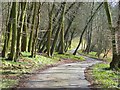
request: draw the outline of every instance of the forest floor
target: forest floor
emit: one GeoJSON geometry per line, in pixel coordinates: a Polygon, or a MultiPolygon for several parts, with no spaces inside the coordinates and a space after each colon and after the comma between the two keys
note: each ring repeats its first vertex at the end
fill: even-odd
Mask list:
{"type": "Polygon", "coordinates": [[[59,65],[55,67],[51,67],[43,71],[38,72],[33,75],[32,75],[28,78],[21,79],[19,87],[22,88],[87,88],[85,89],[90,90],[90,87],[88,87],[92,84],[86,80],[85,73],[84,73],[86,68],[93,65],[102,62],[95,59],[89,58],[84,56],[84,57],[86,60],[81,62],[71,63],[59,65]]]}

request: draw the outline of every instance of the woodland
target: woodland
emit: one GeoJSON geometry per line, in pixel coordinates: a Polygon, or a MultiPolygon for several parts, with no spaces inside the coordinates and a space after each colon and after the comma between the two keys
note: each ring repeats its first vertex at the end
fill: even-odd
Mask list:
{"type": "Polygon", "coordinates": [[[0,38],[1,36],[0,43],[0,73],[1,83],[0,88],[8,88],[15,87],[19,86],[21,78],[32,73],[37,70],[45,70],[45,68],[49,68],[55,66],[59,66],[59,64],[72,63],[84,62],[86,63],[86,56],[89,60],[94,59],[93,62],[97,61],[101,61],[101,63],[98,63],[90,67],[86,68],[86,77],[88,82],[93,82],[94,89],[98,87],[105,88],[115,88],[115,90],[120,90],[120,1],[116,2],[112,1],[104,0],[104,2],[28,2],[30,1],[24,2],[1,2],[0,5],[0,38]],[[88,78],[91,77],[91,79],[88,78]]]}

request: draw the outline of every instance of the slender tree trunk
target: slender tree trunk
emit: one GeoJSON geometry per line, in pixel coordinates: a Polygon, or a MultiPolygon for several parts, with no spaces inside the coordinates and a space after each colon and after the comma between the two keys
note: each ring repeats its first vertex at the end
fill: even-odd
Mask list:
{"type": "Polygon", "coordinates": [[[5,58],[7,54],[10,43],[11,36],[12,32],[12,24],[10,23],[12,23],[11,19],[12,19],[13,5],[11,3],[12,8],[11,6],[10,16],[8,18],[8,24],[6,28],[5,38],[4,43],[3,49],[2,52],[2,57],[4,57],[5,58]]]}
{"type": "MultiPolygon", "coordinates": [[[[61,17],[60,18],[58,17],[62,7],[62,3],[58,11],[56,12],[55,17],[53,18],[53,24],[54,26],[53,26],[52,35],[55,31],[57,29],[57,27],[60,20],[61,19],[61,17]],[[57,17],[59,18],[58,21],[57,21],[57,17]],[[57,21],[57,23],[55,23],[57,21]]],[[[45,39],[48,36],[48,32],[45,33],[42,40],[40,41],[40,45],[39,45],[39,52],[42,52],[45,49],[45,46],[44,46],[47,41],[45,39]],[[42,44],[44,44],[42,45],[42,44]],[[42,47],[41,47],[42,46],[42,47]]]]}
{"type": "MultiPolygon", "coordinates": [[[[45,37],[46,38],[48,34],[48,32],[45,32],[45,33],[42,40],[38,43],[40,43],[39,45],[39,49],[38,50],[40,51],[37,51],[41,53],[44,49],[45,48],[44,43],[46,43],[45,37]],[[43,44],[43,46],[41,45],[43,44]],[[42,46],[42,49],[41,47],[42,46]]],[[[55,30],[57,25],[57,23],[55,23],[57,19],[56,18],[58,17],[61,10],[62,4],[59,9],[56,13],[54,18],[53,19],[53,25],[55,22],[54,28],[53,26],[52,34],[55,30]]],[[[59,20],[58,19],[58,21],[59,21],[59,20]]]]}
{"type": "Polygon", "coordinates": [[[62,54],[64,53],[64,25],[65,15],[66,3],[63,3],[63,8],[64,6],[62,16],[62,22],[60,23],[62,23],[61,27],[60,38],[60,48],[61,46],[59,53],[62,54]]]}
{"type": "Polygon", "coordinates": [[[83,36],[89,24],[92,20],[95,15],[98,11],[101,6],[102,6],[103,2],[97,7],[97,8],[93,14],[88,21],[83,30],[80,36],[80,39],[77,47],[73,54],[74,55],[76,55],[77,51],[79,48],[82,41],[83,36]]]}
{"type": "Polygon", "coordinates": [[[28,52],[31,52],[32,44],[33,40],[33,36],[34,32],[35,22],[36,10],[36,2],[33,3],[34,6],[33,7],[34,9],[32,21],[31,30],[29,39],[28,48],[28,52]]]}
{"type": "Polygon", "coordinates": [[[55,34],[55,35],[51,48],[50,53],[52,57],[54,50],[56,46],[56,41],[57,43],[58,36],[60,32],[59,27],[60,29],[60,25],[59,25],[57,30],[55,34]]]}
{"type": "Polygon", "coordinates": [[[75,28],[71,33],[70,40],[68,41],[67,39],[66,43],[67,43],[65,46],[65,52],[67,52],[69,47],[70,49],[71,47],[72,40],[75,32],[75,28]]]}
{"type": "Polygon", "coordinates": [[[33,19],[37,20],[37,25],[35,29],[35,33],[33,37],[33,42],[32,42],[32,51],[31,51],[31,57],[35,57],[36,56],[36,51],[35,48],[36,48],[37,38],[38,38],[38,30],[39,30],[39,25],[40,25],[40,12],[39,11],[40,11],[41,4],[39,3],[39,5],[38,8],[37,8],[37,4],[36,4],[35,8],[37,8],[35,11],[35,13],[34,14],[36,14],[36,12],[37,12],[37,19],[36,18],[33,19]],[[37,10],[37,11],[36,11],[37,10]]]}
{"type": "Polygon", "coordinates": [[[92,21],[90,27],[91,30],[89,31],[88,32],[88,36],[87,45],[85,51],[87,54],[90,52],[91,40],[92,34],[92,21]]]}
{"type": "MultiPolygon", "coordinates": [[[[72,25],[73,21],[75,18],[75,13],[76,15],[78,11],[80,6],[80,3],[78,3],[77,7],[76,5],[76,10],[72,13],[69,20],[68,21],[68,25],[66,30],[65,31],[64,38],[66,42],[65,42],[67,46],[67,42],[68,44],[67,40],[68,34],[67,36],[68,32],[69,34],[70,28],[72,25]]],[[[65,11],[65,15],[67,11],[68,13],[68,11],[74,4],[75,3],[71,4],[71,6],[65,11]]],[[[60,49],[60,47],[61,43],[59,42],[57,49],[58,52],[60,49]]],[[[65,47],[67,47],[66,45],[65,47]]]]}
{"type": "Polygon", "coordinates": [[[20,54],[21,50],[21,38],[22,34],[21,36],[22,32],[24,23],[26,13],[26,9],[27,3],[26,2],[22,2],[20,3],[21,7],[21,13],[19,25],[20,27],[17,32],[17,42],[16,51],[16,55],[15,60],[17,60],[20,54]]]}
{"type": "MultiPolygon", "coordinates": [[[[31,52],[32,44],[33,36],[34,30],[34,26],[35,22],[34,24],[35,20],[35,16],[36,8],[36,3],[34,2],[32,3],[33,7],[32,5],[33,12],[32,13],[33,18],[32,16],[32,22],[30,30],[30,35],[28,45],[28,52],[31,52]]],[[[27,21],[30,22],[30,20],[27,21]]]]}
{"type": "MultiPolygon", "coordinates": [[[[53,26],[52,35],[56,32],[54,31],[58,29],[56,28],[60,28],[59,24],[60,25],[61,14],[60,16],[59,14],[62,9],[63,7],[62,3],[60,7],[61,9],[57,10],[60,12],[58,13],[57,11],[54,18],[53,19],[54,22],[53,21],[53,26]],[[59,15],[60,18],[58,20],[56,19],[59,15]],[[57,23],[54,23],[55,21],[57,23]]],[[[39,50],[39,52],[42,52],[45,48],[45,46],[44,46],[47,41],[45,39],[47,36],[47,32],[46,32],[43,37],[43,40],[40,41],[39,50]],[[41,48],[41,46],[42,46],[42,47],[41,48]]],[[[65,15],[69,13],[70,9],[76,4],[74,3],[72,3],[65,12],[65,15]]]]}
{"type": "Polygon", "coordinates": [[[24,20],[23,31],[21,43],[21,50],[22,52],[27,51],[27,34],[28,36],[27,31],[28,27],[27,26],[27,15],[26,15],[24,20]]]}
{"type": "Polygon", "coordinates": [[[47,39],[47,55],[50,56],[50,50],[51,40],[52,28],[53,15],[53,11],[55,6],[55,4],[52,5],[52,9],[50,11],[51,5],[50,3],[49,6],[49,26],[47,39]]]}
{"type": "MultiPolygon", "coordinates": [[[[88,41],[85,52],[87,52],[87,55],[90,51],[91,43],[92,31],[92,27],[93,21],[92,19],[90,26],[90,30],[88,30],[88,38],[87,43],[88,41]]],[[[93,13],[94,5],[94,1],[92,4],[91,16],[93,13]]]]}
{"type": "Polygon", "coordinates": [[[62,5],[61,3],[61,5],[55,14],[54,18],[53,19],[53,25],[54,23],[57,19],[61,11],[62,5]]]}
{"type": "Polygon", "coordinates": [[[56,47],[56,43],[60,32],[61,30],[63,17],[64,15],[64,13],[65,9],[64,11],[66,3],[64,1],[62,4],[62,9],[61,18],[59,22],[60,22],[60,26],[59,24],[58,29],[56,32],[53,43],[51,49],[50,53],[52,57],[55,47],[56,47]]]}
{"type": "Polygon", "coordinates": [[[13,19],[12,23],[13,27],[12,28],[12,35],[11,48],[10,54],[8,58],[10,60],[14,60],[15,56],[15,50],[16,46],[17,32],[17,2],[13,2],[13,6],[12,9],[13,7],[12,14],[12,21],[13,19]]]}

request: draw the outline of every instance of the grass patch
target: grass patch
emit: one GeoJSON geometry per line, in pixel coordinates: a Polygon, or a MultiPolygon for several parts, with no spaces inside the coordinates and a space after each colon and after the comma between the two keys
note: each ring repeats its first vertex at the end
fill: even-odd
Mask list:
{"type": "Polygon", "coordinates": [[[64,54],[59,54],[55,53],[54,58],[59,58],[66,59],[77,60],[81,61],[85,60],[85,58],[81,56],[74,55],[66,53],[64,54]]]}
{"type": "Polygon", "coordinates": [[[110,61],[111,63],[112,57],[113,56],[109,56],[105,58],[103,58],[103,54],[101,54],[99,58],[96,56],[96,53],[98,52],[89,52],[89,54],[84,53],[80,50],[79,49],[78,53],[92,58],[101,59],[104,61],[109,63],[110,61]]]}
{"type": "Polygon", "coordinates": [[[97,52],[90,52],[89,55],[95,57],[97,52]]]}
{"type": "Polygon", "coordinates": [[[84,53],[80,50],[79,49],[78,53],[92,58],[98,58],[96,55],[97,52],[90,52],[87,54],[88,53],[84,53]]]}
{"type": "Polygon", "coordinates": [[[14,83],[14,85],[18,83],[18,81],[17,80],[7,79],[3,79],[0,85],[1,88],[5,88],[10,87],[8,88],[13,88],[11,87],[14,83]],[[7,86],[7,87],[6,87],[6,86],[7,86]]]}
{"type": "Polygon", "coordinates": [[[92,73],[95,80],[95,82],[98,86],[99,84],[101,88],[102,85],[102,88],[114,88],[118,89],[118,84],[120,84],[119,81],[120,83],[119,79],[120,81],[120,72],[109,70],[106,69],[109,68],[109,64],[97,64],[93,66],[93,70],[92,73]]]}

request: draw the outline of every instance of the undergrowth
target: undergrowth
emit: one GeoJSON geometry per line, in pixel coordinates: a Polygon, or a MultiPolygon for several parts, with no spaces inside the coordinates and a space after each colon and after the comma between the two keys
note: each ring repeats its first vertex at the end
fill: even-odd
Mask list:
{"type": "Polygon", "coordinates": [[[109,64],[105,64],[101,63],[102,64],[97,64],[93,66],[93,71],[92,72],[94,79],[95,83],[102,88],[107,88],[105,89],[110,88],[114,88],[114,90],[117,89],[120,89],[120,88],[118,88],[118,87],[120,83],[119,79],[120,81],[120,72],[116,71],[109,70],[108,67],[109,69],[109,64]]]}

